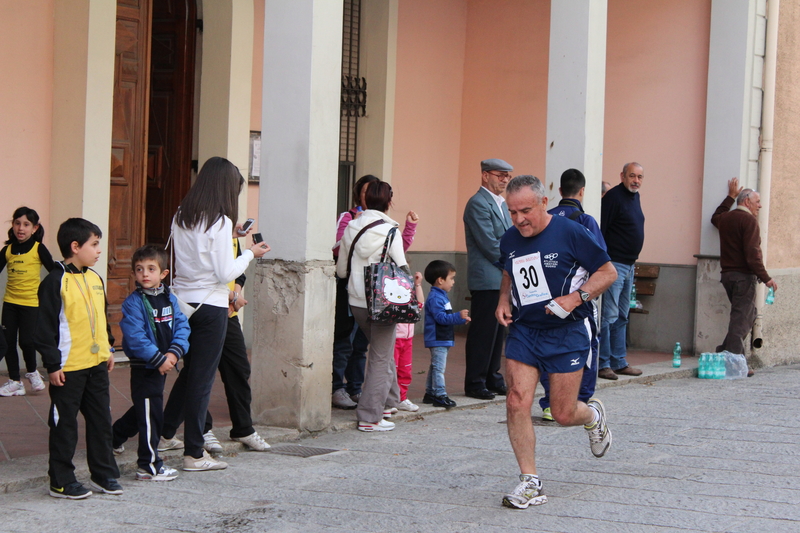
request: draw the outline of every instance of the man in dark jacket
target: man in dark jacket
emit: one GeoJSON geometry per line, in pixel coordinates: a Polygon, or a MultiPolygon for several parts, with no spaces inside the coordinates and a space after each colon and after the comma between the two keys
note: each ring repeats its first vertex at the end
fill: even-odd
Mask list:
{"type": "Polygon", "coordinates": [[[639,191],[643,180],[643,168],[639,163],[632,162],[625,165],[621,174],[621,183],[611,189],[602,197],[601,208],[601,230],[607,246],[607,251],[617,272],[618,276],[612,285],[603,296],[602,301],[601,326],[598,376],[605,379],[616,380],[618,374],[635,376],[642,375],[642,370],[627,365],[626,356],[626,338],[629,310],[630,293],[634,280],[635,263],[643,246],[645,218],[641,207],[639,191]]]}
{"type": "Polygon", "coordinates": [[[505,328],[499,325],[494,315],[497,306],[502,275],[502,267],[498,263],[500,258],[499,241],[511,224],[503,194],[514,167],[500,159],[488,159],[481,162],[481,188],[470,198],[465,207],[463,217],[468,261],[467,282],[471,297],[471,322],[467,335],[465,350],[466,364],[464,386],[466,396],[486,400],[493,399],[496,394],[505,395],[507,390],[503,376],[500,372],[502,349],[505,336],[505,328]]]}
{"type": "Polygon", "coordinates": [[[777,290],[777,284],[769,275],[764,266],[760,245],[761,241],[757,216],[761,206],[759,193],[753,190],[740,188],[738,179],[734,177],[728,183],[729,190],[728,194],[712,216],[711,223],[719,229],[720,246],[721,280],[731,304],[731,311],[728,332],[722,344],[716,348],[718,352],[724,350],[742,355],[744,351],[743,340],[751,330],[756,319],[755,292],[757,280],[762,281],[768,287],[777,290]],[[735,200],[738,206],[730,211],[735,200]]]}

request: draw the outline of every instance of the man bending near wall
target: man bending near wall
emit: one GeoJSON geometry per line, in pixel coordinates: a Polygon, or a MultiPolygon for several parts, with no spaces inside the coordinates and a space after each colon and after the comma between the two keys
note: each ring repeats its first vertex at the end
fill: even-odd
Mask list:
{"type": "MultiPolygon", "coordinates": [[[[731,304],[731,310],[728,331],[723,343],[715,349],[719,352],[725,350],[738,354],[744,354],[743,340],[752,329],[756,318],[755,295],[756,283],[760,280],[768,287],[777,290],[777,283],[769,275],[764,266],[760,245],[761,241],[757,216],[761,206],[759,193],[751,189],[744,189],[739,186],[738,178],[734,177],[728,183],[728,194],[712,216],[711,223],[719,229],[720,247],[721,281],[731,304]],[[736,209],[730,210],[735,200],[737,204],[736,209]]],[[[750,369],[748,376],[754,374],[750,369]]]]}

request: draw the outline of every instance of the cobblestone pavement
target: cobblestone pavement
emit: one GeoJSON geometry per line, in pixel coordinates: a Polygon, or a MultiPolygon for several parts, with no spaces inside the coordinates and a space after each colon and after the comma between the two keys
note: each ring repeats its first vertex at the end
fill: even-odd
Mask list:
{"type": "Polygon", "coordinates": [[[366,434],[350,429],[298,441],[302,446],[330,449],[336,452],[305,458],[271,453],[233,452],[226,471],[181,474],[176,481],[165,483],[135,482],[129,473],[120,480],[125,488],[124,496],[94,496],[81,502],[50,499],[44,486],[0,495],[0,532],[39,531],[106,531],[277,532],[340,531],[454,532],[534,531],[578,533],[696,531],[725,532],[800,532],[800,408],[800,365],[760,370],[753,378],[733,381],[673,379],[611,387],[598,391],[607,408],[614,445],[602,460],[591,456],[585,431],[541,422],[535,407],[537,442],[538,467],[549,503],[524,510],[509,510],[500,505],[501,496],[516,485],[517,467],[507,439],[504,406],[486,403],[469,409],[400,420],[394,432],[366,434]]]}

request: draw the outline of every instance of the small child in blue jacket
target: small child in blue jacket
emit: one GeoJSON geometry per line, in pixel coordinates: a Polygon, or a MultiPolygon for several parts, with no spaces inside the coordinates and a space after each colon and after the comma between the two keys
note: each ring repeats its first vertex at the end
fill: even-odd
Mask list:
{"type": "Polygon", "coordinates": [[[123,317],[119,324],[123,334],[123,350],[130,360],[130,380],[133,405],[122,417],[113,424],[113,443],[115,455],[124,452],[123,443],[138,433],[138,468],[135,479],[146,481],[168,481],[177,477],[177,471],[163,464],[157,450],[163,426],[163,397],[166,375],[185,354],[189,347],[188,340],[190,329],[186,316],[181,312],[176,298],[162,282],[169,272],[167,268],[168,257],[164,250],[153,245],[145,245],[134,252],[132,262],[137,288],[122,304],[123,317]]]}
{"type": "Polygon", "coordinates": [[[426,392],[422,402],[437,407],[451,408],[457,404],[447,396],[444,375],[448,351],[454,344],[454,325],[464,324],[470,321],[469,312],[465,309],[457,313],[453,311],[447,295],[454,285],[454,280],[456,273],[455,267],[450,262],[439,260],[433,260],[426,268],[424,274],[426,281],[432,285],[425,307],[425,318],[424,335],[425,347],[431,350],[431,362],[426,383],[426,392]]]}

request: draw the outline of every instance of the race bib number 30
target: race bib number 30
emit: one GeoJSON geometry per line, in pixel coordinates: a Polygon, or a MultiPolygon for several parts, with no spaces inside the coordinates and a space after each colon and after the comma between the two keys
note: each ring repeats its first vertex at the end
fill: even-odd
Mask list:
{"type": "Polygon", "coordinates": [[[519,297],[519,304],[522,306],[533,304],[544,301],[548,301],[552,299],[542,267],[540,252],[536,253],[527,255],[513,259],[513,275],[514,281],[519,297]]]}

